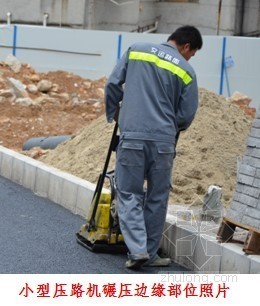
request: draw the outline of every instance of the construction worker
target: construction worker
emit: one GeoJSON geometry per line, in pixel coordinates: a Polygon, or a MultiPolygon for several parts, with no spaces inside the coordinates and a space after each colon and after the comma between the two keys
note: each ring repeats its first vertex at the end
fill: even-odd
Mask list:
{"type": "Polygon", "coordinates": [[[108,122],[118,121],[120,132],[120,141],[117,148],[116,167],[116,181],[120,227],[126,244],[129,250],[126,267],[132,269],[139,269],[142,265],[151,266],[168,266],[171,262],[169,258],[162,258],[157,255],[163,231],[167,210],[167,204],[170,190],[173,161],[175,154],[176,137],[179,132],[188,128],[193,120],[198,106],[198,90],[195,72],[188,62],[191,57],[195,55],[196,51],[202,48],[202,38],[200,32],[194,26],[182,26],[170,35],[167,42],[161,44],[145,43],[136,43],[129,47],[113,70],[106,84],[105,91],[106,114],[108,122]],[[145,179],[147,183],[146,192],[144,195],[144,185],[145,179]]]}

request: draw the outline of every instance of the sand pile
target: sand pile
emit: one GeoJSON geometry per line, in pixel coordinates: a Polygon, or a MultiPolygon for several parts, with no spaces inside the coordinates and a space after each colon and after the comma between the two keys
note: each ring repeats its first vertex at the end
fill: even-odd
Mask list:
{"type": "MultiPolygon", "coordinates": [[[[70,140],[59,145],[56,149],[51,151],[46,155],[42,156],[40,160],[62,170],[70,173],[94,183],[97,183],[98,177],[103,168],[105,161],[109,145],[112,135],[114,124],[107,124],[104,114],[87,126],[81,133],[70,140]]],[[[115,154],[112,154],[110,162],[110,170],[114,169],[115,159],[115,154]]]]}
{"type": "MultiPolygon", "coordinates": [[[[170,196],[170,203],[190,204],[200,201],[207,190],[209,185],[214,184],[223,187],[223,203],[228,205],[232,198],[236,182],[237,166],[237,161],[244,153],[247,138],[251,124],[252,118],[248,117],[240,108],[224,98],[204,89],[200,89],[200,106],[195,120],[189,129],[181,134],[177,148],[177,156],[175,162],[173,174],[174,189],[170,196]]],[[[99,174],[102,170],[112,133],[113,125],[106,123],[104,116],[101,116],[89,125],[77,136],[69,141],[58,146],[55,150],[51,151],[45,156],[41,157],[42,161],[60,169],[92,182],[96,183],[99,174]]],[[[114,168],[114,155],[110,163],[110,169],[114,168]]]]}

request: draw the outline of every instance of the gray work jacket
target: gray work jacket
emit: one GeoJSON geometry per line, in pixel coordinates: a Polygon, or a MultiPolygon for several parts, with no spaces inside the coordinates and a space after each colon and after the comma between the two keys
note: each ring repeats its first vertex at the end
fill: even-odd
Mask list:
{"type": "Polygon", "coordinates": [[[120,133],[124,138],[160,141],[175,143],[176,135],[178,131],[188,128],[194,118],[198,105],[198,90],[195,72],[190,65],[182,56],[178,51],[176,47],[168,43],[157,44],[147,43],[136,43],[130,47],[120,60],[113,70],[107,81],[105,88],[105,97],[106,113],[108,122],[112,122],[120,102],[122,100],[119,116],[119,123],[120,133]]]}

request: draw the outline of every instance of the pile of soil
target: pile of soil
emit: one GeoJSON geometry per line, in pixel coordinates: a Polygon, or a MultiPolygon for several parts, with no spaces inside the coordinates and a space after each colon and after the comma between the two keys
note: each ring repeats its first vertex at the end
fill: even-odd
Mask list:
{"type": "MultiPolygon", "coordinates": [[[[209,186],[213,184],[223,187],[223,204],[227,206],[230,204],[236,183],[237,169],[237,160],[243,156],[246,145],[246,141],[252,122],[252,118],[231,101],[227,101],[224,97],[204,89],[200,89],[199,96],[200,102],[198,111],[195,119],[189,129],[181,134],[177,147],[177,156],[174,164],[173,177],[174,188],[171,193],[169,203],[191,204],[196,203],[200,203],[209,186]]],[[[72,139],[58,146],[56,149],[41,157],[40,160],[46,163],[96,184],[99,174],[102,170],[107,152],[113,129],[113,124],[106,123],[105,116],[103,115],[87,126],[76,136],[72,139]]],[[[110,169],[114,168],[114,157],[113,155],[110,164],[110,169]]]]}
{"type": "Polygon", "coordinates": [[[45,73],[40,73],[34,70],[30,65],[22,63],[14,58],[17,67],[5,62],[0,62],[0,145],[20,152],[24,143],[29,139],[33,137],[43,137],[61,135],[77,134],[89,123],[104,113],[103,93],[106,79],[102,78],[98,80],[89,80],[65,71],[56,71],[45,73]]]}

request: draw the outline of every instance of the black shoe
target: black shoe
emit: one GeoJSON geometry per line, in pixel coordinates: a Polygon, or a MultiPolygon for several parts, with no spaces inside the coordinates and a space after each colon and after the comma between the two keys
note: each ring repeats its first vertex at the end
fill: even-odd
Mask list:
{"type": "Polygon", "coordinates": [[[136,270],[140,269],[141,267],[148,259],[140,259],[136,260],[130,259],[126,261],[125,266],[126,268],[136,270]]]}
{"type": "Polygon", "coordinates": [[[148,260],[148,263],[144,265],[150,267],[165,267],[170,265],[171,263],[171,259],[169,258],[162,258],[157,255],[154,260],[150,262],[148,260]]]}

